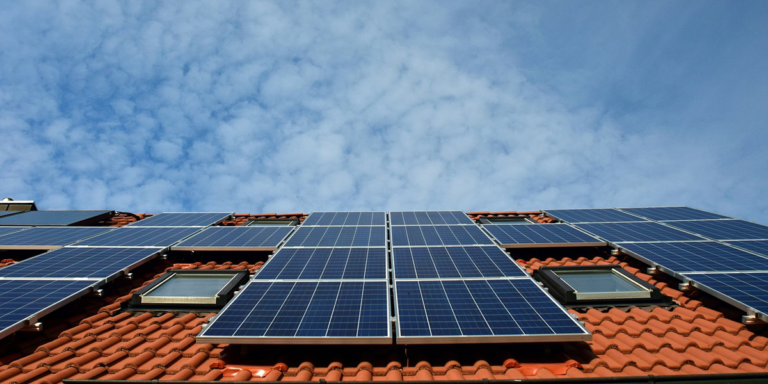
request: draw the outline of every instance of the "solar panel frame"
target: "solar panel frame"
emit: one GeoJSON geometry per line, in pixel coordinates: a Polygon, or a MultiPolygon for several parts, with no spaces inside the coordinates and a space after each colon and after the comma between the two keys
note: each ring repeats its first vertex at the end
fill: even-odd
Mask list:
{"type": "Polygon", "coordinates": [[[291,226],[240,226],[234,227],[219,226],[215,227],[208,227],[173,246],[173,250],[186,251],[273,251],[288,237],[295,227],[291,226]]]}
{"type": "Polygon", "coordinates": [[[735,247],[747,250],[751,252],[759,254],[768,257],[768,240],[745,240],[741,241],[729,241],[723,242],[729,245],[735,247]]]}
{"type": "Polygon", "coordinates": [[[66,247],[41,254],[0,269],[0,280],[13,279],[87,279],[105,282],[110,281],[131,270],[157,257],[163,248],[101,248],[66,247]]]}
{"type": "Polygon", "coordinates": [[[302,247],[315,248],[361,247],[386,247],[387,243],[387,228],[382,226],[314,226],[304,227],[300,226],[286,241],[281,248],[298,248],[302,247]]]}
{"type": "Polygon", "coordinates": [[[394,304],[397,328],[396,344],[438,344],[539,342],[566,342],[591,340],[591,334],[558,303],[533,280],[527,279],[486,279],[396,280],[394,286],[394,304]],[[521,324],[529,329],[542,329],[542,322],[553,332],[530,334],[495,332],[494,330],[514,329],[513,322],[522,333],[521,324]],[[554,321],[575,332],[569,333],[556,333],[549,324],[556,315],[561,315],[554,321]],[[406,291],[413,291],[414,286],[419,288],[419,298],[406,299],[406,291]],[[512,297],[510,289],[504,283],[508,283],[517,291],[517,296],[512,297]],[[520,306],[521,313],[512,314],[514,306],[520,306]],[[432,327],[432,323],[445,325],[439,328],[432,327]],[[424,287],[428,288],[428,296],[425,300],[424,287]],[[533,305],[540,309],[546,309],[546,314],[535,309],[533,305]],[[510,291],[499,295],[502,289],[510,291]],[[534,305],[530,303],[531,299],[538,301],[534,305]],[[429,318],[432,311],[434,322],[429,318]],[[424,331],[426,325],[429,336],[424,331]],[[487,294],[489,289],[494,295],[487,294]],[[480,294],[485,289],[486,294],[480,294]],[[477,294],[472,293],[473,288],[477,294]]]}
{"type": "Polygon", "coordinates": [[[217,224],[233,214],[232,212],[164,212],[132,223],[125,227],[189,227],[194,228],[205,227],[217,224]]]}
{"type": "Polygon", "coordinates": [[[494,241],[476,225],[408,225],[406,226],[394,226],[390,228],[392,247],[444,246],[495,245],[494,241]]]}
{"type": "Polygon", "coordinates": [[[642,217],[650,220],[663,222],[670,221],[704,220],[711,219],[732,219],[730,217],[690,207],[681,206],[677,207],[653,207],[631,208],[618,208],[620,211],[642,217]]]}
{"type": "Polygon", "coordinates": [[[44,226],[46,227],[32,227],[26,230],[9,233],[0,237],[0,249],[16,250],[31,249],[54,249],[102,234],[109,232],[115,229],[110,227],[82,227],[78,226],[56,227],[44,226]]]}
{"type": "Polygon", "coordinates": [[[199,227],[147,227],[135,228],[123,227],[73,244],[70,246],[103,247],[115,248],[120,247],[138,247],[151,248],[160,247],[165,248],[185,239],[201,230],[199,227]]]}
{"type": "Polygon", "coordinates": [[[302,227],[313,226],[386,226],[387,222],[386,211],[318,211],[310,214],[301,224],[302,227]],[[368,214],[372,215],[369,219],[365,219],[368,214]]]}
{"type": "Polygon", "coordinates": [[[768,271],[768,257],[761,256],[721,243],[713,241],[698,241],[696,242],[669,242],[647,243],[616,243],[622,251],[648,264],[659,268],[663,271],[677,277],[691,273],[737,272],[744,271],[768,271]]]}
{"type": "Polygon", "coordinates": [[[620,211],[614,208],[586,208],[582,209],[563,209],[543,210],[544,213],[559,220],[572,224],[581,223],[597,223],[620,222],[644,222],[649,220],[630,214],[620,211]]]}
{"type": "Polygon", "coordinates": [[[747,273],[725,273],[703,274],[684,274],[685,280],[692,286],[732,305],[746,312],[748,316],[754,316],[764,322],[768,322],[768,297],[765,293],[768,286],[768,272],[751,272],[747,273]]]}
{"type": "Polygon", "coordinates": [[[707,239],[667,225],[650,221],[645,222],[619,223],[594,223],[574,224],[575,227],[600,238],[612,243],[647,242],[691,241],[703,241],[707,239]]]}
{"type": "Polygon", "coordinates": [[[606,242],[600,240],[568,224],[534,224],[500,225],[487,224],[483,226],[489,233],[494,238],[505,248],[526,248],[549,247],[574,247],[578,246],[585,247],[606,246],[606,242]],[[569,238],[574,241],[568,241],[569,238]]]}
{"type": "Polygon", "coordinates": [[[0,280],[0,340],[29,324],[35,323],[42,317],[88,293],[95,287],[96,282],[81,280],[68,280],[18,279],[13,280],[0,280]],[[39,294],[47,288],[54,289],[59,295],[48,294],[44,297],[39,294]]]}
{"type": "Polygon", "coordinates": [[[265,263],[253,278],[260,281],[286,281],[293,280],[344,281],[348,280],[381,281],[387,281],[389,274],[389,256],[386,248],[382,247],[358,248],[341,247],[337,248],[282,248],[265,263]],[[364,260],[360,260],[360,254],[364,252],[364,260]],[[360,266],[359,261],[364,261],[364,265],[360,266]],[[379,257],[378,262],[375,257],[379,257]]]}
{"type": "Polygon", "coordinates": [[[105,218],[114,211],[104,210],[85,210],[81,211],[73,210],[68,210],[64,211],[28,211],[13,215],[4,216],[0,217],[0,226],[63,226],[74,225],[97,220],[103,217],[105,218]]]}
{"type": "Polygon", "coordinates": [[[415,279],[421,280],[432,279],[461,279],[484,278],[529,278],[527,272],[504,251],[494,244],[480,247],[469,246],[431,247],[399,247],[391,249],[392,259],[392,275],[396,281],[415,279]]]}
{"type": "Polygon", "coordinates": [[[667,225],[687,231],[697,233],[702,236],[717,240],[764,240],[768,239],[768,226],[744,220],[734,219],[732,220],[709,220],[687,221],[668,222],[667,225]]]}
{"type": "Polygon", "coordinates": [[[391,226],[416,225],[475,225],[474,221],[472,221],[466,213],[459,211],[449,211],[393,211],[389,213],[391,226]]]}
{"type": "Polygon", "coordinates": [[[341,344],[392,344],[390,297],[389,283],[382,281],[261,281],[251,280],[245,288],[227,304],[196,338],[200,341],[214,343],[259,344],[307,344],[318,345],[341,344]],[[345,297],[339,302],[342,289],[353,290],[356,284],[363,284],[363,292],[359,295],[360,304],[343,303],[350,300],[356,301],[357,297],[345,297]],[[343,335],[344,331],[345,318],[350,318],[356,307],[359,307],[354,335],[343,335]],[[272,329],[271,327],[283,313],[283,308],[289,300],[295,300],[286,309],[285,317],[292,321],[284,321],[280,323],[283,329],[272,329]],[[376,299],[380,318],[376,324],[371,320],[372,303],[376,299]],[[387,332],[383,335],[374,337],[369,324],[375,324],[387,332]],[[377,291],[370,294],[374,296],[367,304],[364,300],[366,286],[377,291]],[[334,285],[338,285],[333,302],[333,309],[328,314],[328,308],[333,292],[334,285]],[[285,297],[281,300],[266,297],[274,287],[276,296],[285,297]],[[311,298],[306,299],[306,287],[315,287],[311,298]],[[253,314],[252,328],[244,328],[247,319],[253,314]],[[321,286],[324,286],[316,302],[314,297],[321,286]],[[311,335],[321,332],[325,323],[325,336],[311,335]],[[301,287],[294,298],[291,294],[296,287],[301,287]],[[300,313],[302,317],[297,325],[295,320],[300,313]],[[334,319],[339,319],[334,329],[332,324],[334,319]],[[264,329],[259,329],[268,321],[269,325],[264,329]],[[296,324],[294,328],[286,328],[291,324],[296,324]],[[291,292],[283,293],[290,286],[291,292]],[[280,309],[273,310],[280,304],[280,309]],[[336,310],[340,311],[337,317],[336,310]]]}

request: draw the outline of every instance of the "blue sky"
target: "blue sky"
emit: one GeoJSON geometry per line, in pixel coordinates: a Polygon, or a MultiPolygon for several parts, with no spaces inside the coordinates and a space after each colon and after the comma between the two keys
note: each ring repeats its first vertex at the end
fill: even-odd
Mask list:
{"type": "Polygon", "coordinates": [[[409,209],[518,210],[558,208],[689,205],[768,224],[768,1],[476,2],[154,2],[2,1],[0,17],[0,175],[2,196],[36,200],[41,209],[111,209],[138,212],[191,211],[286,212],[343,209],[386,210],[409,209]]]}

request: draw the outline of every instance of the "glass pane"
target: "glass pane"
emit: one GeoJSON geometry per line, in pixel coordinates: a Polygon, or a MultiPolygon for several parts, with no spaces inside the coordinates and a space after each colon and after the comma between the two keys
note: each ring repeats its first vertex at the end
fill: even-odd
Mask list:
{"type": "Polygon", "coordinates": [[[231,275],[215,275],[193,274],[179,274],[166,281],[146,295],[152,297],[213,297],[234,277],[231,275]]]}
{"type": "Polygon", "coordinates": [[[625,292],[644,291],[644,289],[629,281],[623,277],[614,273],[610,270],[594,270],[590,271],[562,271],[555,273],[577,291],[575,292],[588,293],[617,292],[625,292]]]}

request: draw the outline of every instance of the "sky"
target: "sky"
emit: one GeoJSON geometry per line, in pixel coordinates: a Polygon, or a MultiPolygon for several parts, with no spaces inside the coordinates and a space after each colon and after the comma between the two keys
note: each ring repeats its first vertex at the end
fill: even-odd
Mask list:
{"type": "Polygon", "coordinates": [[[262,2],[20,1],[0,0],[0,194],[19,200],[36,200],[39,209],[106,209],[131,212],[216,211],[247,213],[371,210],[449,209],[494,211],[602,207],[691,206],[768,224],[768,11],[767,1],[654,1],[526,2],[510,1],[262,2]]]}

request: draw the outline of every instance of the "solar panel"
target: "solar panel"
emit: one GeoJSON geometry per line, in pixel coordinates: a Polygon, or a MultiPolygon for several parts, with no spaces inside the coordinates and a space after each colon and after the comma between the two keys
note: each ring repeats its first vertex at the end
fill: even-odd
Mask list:
{"type": "Polygon", "coordinates": [[[391,226],[392,240],[392,246],[409,246],[474,245],[478,244],[489,245],[494,245],[493,241],[475,225],[468,226],[460,225],[440,225],[436,226],[423,225],[419,226],[391,226]]]}
{"type": "Polygon", "coordinates": [[[690,221],[670,222],[669,225],[702,235],[717,240],[739,240],[762,239],[768,239],[768,226],[758,224],[742,220],[704,220],[700,221],[690,221]]]}
{"type": "Polygon", "coordinates": [[[589,223],[612,222],[637,222],[648,221],[642,218],[622,212],[616,209],[608,208],[603,208],[599,209],[577,209],[547,210],[543,211],[548,215],[569,223],[589,223]]]}
{"type": "Polygon", "coordinates": [[[311,279],[317,280],[350,279],[377,279],[386,280],[388,275],[387,266],[387,253],[385,247],[375,248],[284,248],[273,256],[269,260],[258,272],[255,278],[259,280],[274,280],[311,279]]]}
{"type": "Polygon", "coordinates": [[[61,306],[87,293],[96,282],[91,281],[73,280],[0,280],[0,338],[4,337],[31,322],[35,322],[39,318],[51,312],[61,306]]]}
{"type": "Polygon", "coordinates": [[[756,241],[728,241],[727,244],[742,248],[763,255],[768,256],[768,240],[758,240],[756,241]]]}
{"type": "Polygon", "coordinates": [[[654,222],[640,222],[638,223],[608,223],[580,224],[574,225],[577,227],[611,242],[635,242],[668,241],[704,240],[703,238],[654,222]]]}
{"type": "Polygon", "coordinates": [[[2,217],[16,214],[23,213],[20,211],[0,211],[0,217],[2,217]]]}
{"type": "Polygon", "coordinates": [[[402,211],[400,212],[390,212],[390,221],[391,225],[442,225],[475,224],[465,213],[459,211],[402,211]]]}
{"type": "Polygon", "coordinates": [[[0,269],[0,278],[70,278],[109,279],[118,275],[123,271],[130,270],[147,261],[158,253],[162,248],[77,248],[65,247],[36,256],[0,269]]]}
{"type": "Polygon", "coordinates": [[[215,224],[229,217],[232,213],[162,213],[130,224],[131,227],[147,227],[151,226],[158,227],[203,227],[215,224]]]}
{"type": "Polygon", "coordinates": [[[196,338],[200,341],[218,343],[230,343],[297,344],[391,344],[389,290],[387,282],[313,282],[309,281],[291,282],[267,282],[254,280],[234,298],[196,338]]]}
{"type": "Polygon", "coordinates": [[[651,220],[662,221],[687,220],[720,219],[728,219],[729,217],[708,212],[697,209],[686,207],[650,207],[648,208],[620,208],[621,211],[643,217],[651,220]]]}
{"type": "Polygon", "coordinates": [[[374,226],[386,226],[386,220],[385,212],[314,212],[308,216],[306,220],[302,224],[302,226],[365,226],[369,225],[374,226]]]}
{"type": "Polygon", "coordinates": [[[191,235],[200,230],[200,228],[175,228],[171,227],[161,228],[126,228],[117,229],[101,235],[75,243],[74,246],[90,246],[113,247],[167,247],[191,235]]]}
{"type": "Polygon", "coordinates": [[[512,280],[452,280],[430,281],[396,281],[396,296],[398,344],[421,343],[492,343],[538,341],[580,341],[589,339],[590,335],[581,325],[534,282],[529,279],[512,280]]]}
{"type": "Polygon", "coordinates": [[[0,227],[0,238],[1,236],[25,230],[30,229],[29,227],[0,227]]]}
{"type": "Polygon", "coordinates": [[[35,227],[22,231],[0,236],[0,249],[51,249],[60,247],[84,239],[111,231],[114,228],[104,227],[35,227]]]}
{"type": "Polygon", "coordinates": [[[714,241],[704,241],[700,242],[638,243],[617,244],[623,249],[653,265],[659,265],[677,273],[731,271],[750,271],[761,270],[768,271],[768,258],[758,256],[714,241]]]}
{"type": "Polygon", "coordinates": [[[503,251],[495,246],[484,246],[480,247],[433,247],[393,248],[394,273],[395,279],[426,278],[466,278],[489,277],[528,277],[527,273],[503,251]]]}
{"type": "Polygon", "coordinates": [[[247,227],[210,227],[205,229],[199,233],[173,247],[174,250],[219,250],[223,251],[230,250],[274,250],[293,229],[293,227],[283,226],[249,226],[247,227]]]}
{"type": "Polygon", "coordinates": [[[734,273],[712,274],[701,274],[685,275],[695,283],[693,285],[742,309],[748,312],[755,312],[764,321],[768,321],[768,294],[767,290],[768,284],[768,273],[734,273]]]}
{"type": "Polygon", "coordinates": [[[503,247],[544,247],[567,246],[603,246],[605,243],[566,224],[530,224],[522,225],[485,225],[484,227],[503,247]]]}
{"type": "Polygon", "coordinates": [[[321,227],[299,227],[297,231],[293,234],[285,244],[284,247],[374,247],[386,245],[386,227],[374,226],[342,227],[321,227]]]}
{"type": "Polygon", "coordinates": [[[13,215],[0,217],[0,225],[5,226],[17,226],[21,225],[40,226],[62,226],[78,224],[95,221],[108,218],[111,211],[31,211],[13,215]]]}

